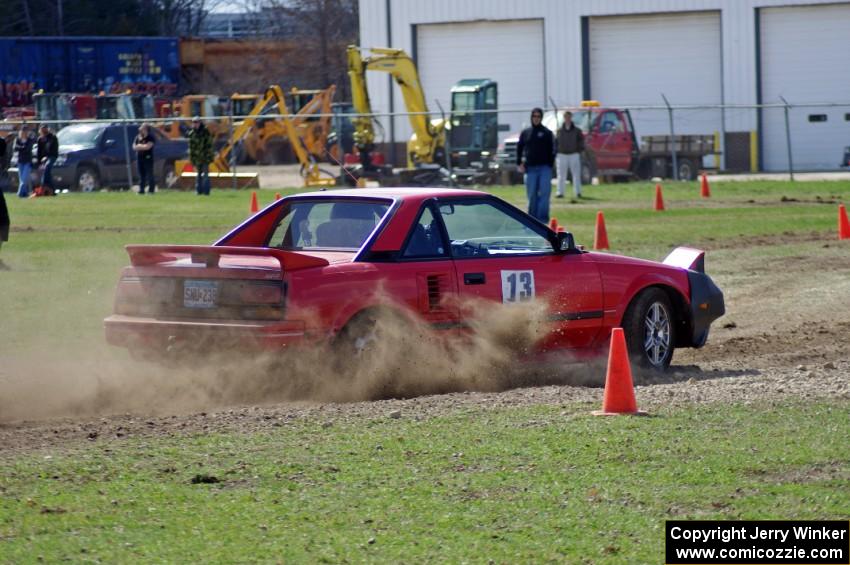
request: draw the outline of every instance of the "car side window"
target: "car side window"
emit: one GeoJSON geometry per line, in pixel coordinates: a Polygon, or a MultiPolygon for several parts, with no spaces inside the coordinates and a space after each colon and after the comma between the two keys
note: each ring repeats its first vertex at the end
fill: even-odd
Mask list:
{"type": "Polygon", "coordinates": [[[386,203],[340,200],[319,202],[294,202],[285,209],[271,236],[269,245],[284,249],[293,250],[326,248],[355,249],[360,248],[379,223],[389,207],[386,203]]]}
{"type": "Polygon", "coordinates": [[[104,147],[113,148],[122,148],[124,144],[123,143],[123,131],[119,128],[109,128],[104,132],[103,141],[104,147]]]}
{"type": "Polygon", "coordinates": [[[470,257],[485,257],[530,254],[553,253],[553,247],[543,227],[534,225],[531,220],[526,222],[489,202],[446,202],[439,205],[439,211],[448,232],[452,256],[457,258],[470,257]]]}
{"type": "Polygon", "coordinates": [[[405,248],[402,254],[403,258],[421,258],[444,257],[448,254],[441,230],[436,219],[429,206],[426,206],[421,213],[418,220],[414,225],[412,229],[405,248]]]}

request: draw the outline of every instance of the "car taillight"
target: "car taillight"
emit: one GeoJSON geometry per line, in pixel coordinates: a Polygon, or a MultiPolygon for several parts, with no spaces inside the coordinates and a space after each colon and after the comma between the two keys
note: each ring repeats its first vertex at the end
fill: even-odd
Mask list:
{"type": "Polygon", "coordinates": [[[116,292],[114,310],[116,314],[142,316],[154,316],[161,310],[163,305],[168,303],[173,292],[173,282],[166,279],[143,279],[137,276],[123,276],[120,280],[116,292]]]}
{"type": "Polygon", "coordinates": [[[268,305],[280,305],[282,301],[282,289],[279,281],[272,284],[264,282],[249,282],[241,284],[240,295],[241,302],[245,304],[268,305]]]}

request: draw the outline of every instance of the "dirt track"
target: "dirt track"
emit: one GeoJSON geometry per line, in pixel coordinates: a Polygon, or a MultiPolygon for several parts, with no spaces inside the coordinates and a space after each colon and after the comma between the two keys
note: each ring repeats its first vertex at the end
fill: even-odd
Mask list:
{"type": "MultiPolygon", "coordinates": [[[[709,402],[760,402],[794,398],[830,398],[850,405],[850,244],[836,242],[831,234],[789,238],[784,246],[774,239],[748,242],[751,251],[744,256],[731,247],[710,253],[709,268],[726,294],[727,315],[714,324],[708,346],[700,350],[679,350],[674,358],[674,370],[661,377],[638,376],[638,404],[651,411],[665,406],[709,402]]],[[[485,409],[536,404],[563,406],[577,402],[596,405],[602,396],[599,388],[550,384],[556,377],[543,372],[521,380],[510,377],[501,383],[539,385],[494,392],[460,392],[396,400],[345,403],[279,402],[263,406],[245,407],[244,398],[219,395],[208,409],[190,405],[189,413],[151,416],[155,412],[135,409],[133,415],[105,416],[84,413],[74,419],[55,419],[32,422],[0,422],[0,452],[26,451],[82,442],[121,441],[129,437],[178,435],[226,430],[250,431],[281,426],[294,419],[310,418],[332,425],[348,418],[422,418],[472,407],[485,409]]],[[[602,364],[592,364],[557,378],[564,382],[600,380],[605,373],[602,364]]],[[[478,389],[495,390],[486,385],[478,389]]]]}

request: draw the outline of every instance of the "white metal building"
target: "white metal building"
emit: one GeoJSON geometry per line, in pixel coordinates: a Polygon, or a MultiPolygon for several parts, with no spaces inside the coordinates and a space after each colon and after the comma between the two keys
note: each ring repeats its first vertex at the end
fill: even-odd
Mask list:
{"type": "MultiPolygon", "coordinates": [[[[527,122],[531,106],[573,105],[584,99],[596,99],[609,106],[663,106],[662,93],[672,105],[727,105],[727,109],[692,109],[676,111],[676,133],[720,133],[727,168],[785,170],[788,165],[784,108],[736,108],[728,106],[782,103],[783,98],[792,105],[842,103],[846,106],[791,107],[789,114],[794,169],[836,169],[845,146],[850,145],[850,72],[846,63],[850,47],[850,1],[798,0],[501,0],[360,0],[360,39],[362,47],[397,47],[405,50],[415,58],[431,110],[436,111],[436,99],[448,109],[450,87],[462,78],[489,78],[499,82],[500,124],[514,132],[527,122]]],[[[401,95],[386,77],[374,72],[369,78],[370,95],[375,112],[404,111],[401,95]]],[[[638,136],[669,132],[666,110],[632,111],[638,136]]],[[[406,140],[411,130],[404,119],[395,119],[393,137],[398,142],[406,140]]]]}

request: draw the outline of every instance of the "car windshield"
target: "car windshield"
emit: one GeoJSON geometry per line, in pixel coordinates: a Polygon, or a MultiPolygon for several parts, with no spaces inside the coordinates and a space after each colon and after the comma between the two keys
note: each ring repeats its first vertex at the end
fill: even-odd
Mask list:
{"type": "MultiPolygon", "coordinates": [[[[583,133],[587,133],[590,129],[591,117],[591,112],[587,110],[572,110],[572,119],[574,124],[581,129],[583,133]]],[[[563,109],[557,113],[557,120],[556,115],[553,111],[546,112],[542,124],[554,132],[563,125],[563,109]]]]}
{"type": "Polygon", "coordinates": [[[549,253],[553,251],[552,244],[545,235],[545,229],[540,226],[534,227],[489,202],[461,202],[440,204],[439,209],[451,243],[452,253],[455,257],[481,257],[501,255],[540,253],[549,253]]]}
{"type": "Polygon", "coordinates": [[[94,146],[98,135],[104,128],[95,124],[81,124],[66,127],[60,130],[57,135],[60,146],[71,145],[94,146]]]}
{"type": "Polygon", "coordinates": [[[355,250],[360,248],[382,219],[389,208],[389,203],[385,201],[343,199],[315,201],[294,201],[285,207],[268,245],[286,250],[327,249],[355,250]]]}

